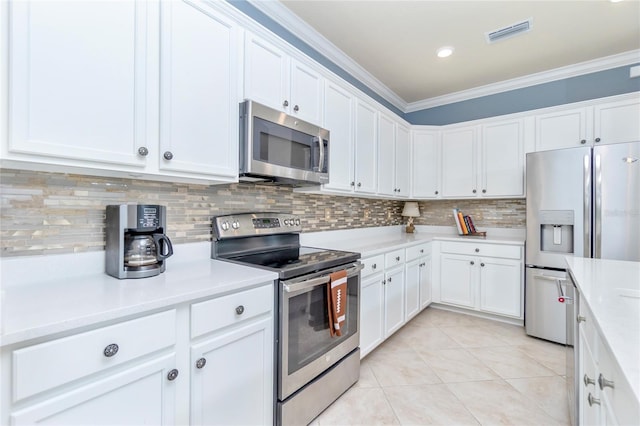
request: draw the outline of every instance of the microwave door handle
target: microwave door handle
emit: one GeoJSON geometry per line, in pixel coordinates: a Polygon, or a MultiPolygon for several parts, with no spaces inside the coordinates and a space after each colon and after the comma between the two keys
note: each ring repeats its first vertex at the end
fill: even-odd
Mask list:
{"type": "MultiPolygon", "coordinates": [[[[289,293],[298,291],[304,289],[310,289],[317,286],[326,284],[330,282],[330,275],[329,274],[306,280],[299,281],[295,280],[286,281],[282,281],[283,287],[285,292],[289,293]]],[[[359,264],[351,268],[347,269],[347,278],[352,277],[360,272],[364,268],[364,264],[359,264]]]]}
{"type": "Polygon", "coordinates": [[[325,157],[324,142],[321,134],[319,134],[317,138],[318,138],[319,148],[320,152],[319,157],[319,165],[318,172],[321,173],[323,172],[324,168],[325,157]]]}

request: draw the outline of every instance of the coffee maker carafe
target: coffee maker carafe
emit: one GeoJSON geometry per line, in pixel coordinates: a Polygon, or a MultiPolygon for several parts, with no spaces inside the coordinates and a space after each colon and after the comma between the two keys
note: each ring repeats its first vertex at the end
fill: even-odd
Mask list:
{"type": "Polygon", "coordinates": [[[151,277],[164,272],[166,259],[174,253],[170,239],[165,235],[166,229],[166,207],[158,205],[133,205],[108,205],[106,211],[106,273],[118,279],[151,277]]]}

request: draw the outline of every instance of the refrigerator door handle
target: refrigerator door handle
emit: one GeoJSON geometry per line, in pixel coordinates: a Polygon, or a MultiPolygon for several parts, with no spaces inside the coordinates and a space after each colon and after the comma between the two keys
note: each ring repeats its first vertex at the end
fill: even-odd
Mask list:
{"type": "Polygon", "coordinates": [[[600,154],[594,154],[594,233],[594,253],[592,253],[592,257],[597,258],[601,258],[602,254],[602,243],[601,239],[602,219],[601,211],[602,205],[602,173],[601,158],[600,154]]]}
{"type": "Polygon", "coordinates": [[[591,154],[586,154],[583,159],[583,249],[584,257],[592,257],[593,254],[591,250],[591,230],[592,226],[591,219],[591,206],[592,204],[591,199],[592,195],[591,190],[591,180],[592,176],[591,167],[591,154]]]}

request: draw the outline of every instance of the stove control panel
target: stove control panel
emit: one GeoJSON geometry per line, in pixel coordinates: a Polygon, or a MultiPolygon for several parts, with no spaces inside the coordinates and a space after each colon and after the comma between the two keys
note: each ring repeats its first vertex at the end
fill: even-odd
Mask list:
{"type": "Polygon", "coordinates": [[[302,230],[300,218],[294,215],[267,212],[265,213],[250,213],[238,214],[214,217],[213,222],[213,228],[216,239],[235,238],[256,235],[268,235],[279,234],[298,233],[302,230]]]}

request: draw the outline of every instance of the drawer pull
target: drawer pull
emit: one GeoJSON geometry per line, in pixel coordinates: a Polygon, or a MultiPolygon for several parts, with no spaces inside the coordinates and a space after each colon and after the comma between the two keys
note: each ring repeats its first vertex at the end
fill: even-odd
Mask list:
{"type": "Polygon", "coordinates": [[[207,361],[206,360],[205,358],[201,358],[196,361],[196,368],[201,369],[205,366],[207,361]]]}
{"type": "Polygon", "coordinates": [[[174,369],[170,370],[167,376],[167,378],[169,381],[173,381],[174,380],[178,377],[179,372],[177,369],[174,369]]]}
{"type": "Polygon", "coordinates": [[[475,248],[475,252],[477,253],[481,250],[479,248],[475,248]]]}
{"type": "Polygon", "coordinates": [[[609,387],[613,389],[614,387],[614,382],[606,379],[604,377],[602,374],[599,374],[598,381],[599,386],[601,390],[604,390],[605,387],[609,387]]]}
{"type": "Polygon", "coordinates": [[[115,355],[116,355],[119,350],[119,349],[118,345],[114,343],[115,344],[110,344],[106,346],[103,352],[105,357],[111,357],[115,355]]]}
{"type": "Polygon", "coordinates": [[[600,405],[600,399],[595,398],[590,392],[588,395],[587,401],[588,399],[589,406],[598,405],[600,405]]]}
{"type": "Polygon", "coordinates": [[[237,315],[242,315],[245,309],[243,305],[239,305],[239,306],[235,308],[235,311],[237,315]]]}
{"type": "Polygon", "coordinates": [[[591,384],[594,385],[595,385],[595,380],[590,378],[589,378],[587,374],[585,374],[583,378],[583,380],[585,387],[591,384]]]}
{"type": "Polygon", "coordinates": [[[587,321],[586,320],[586,317],[578,315],[576,319],[578,323],[583,322],[587,321]]]}
{"type": "Polygon", "coordinates": [[[400,260],[400,256],[397,256],[396,258],[396,262],[397,260],[399,262],[400,260]]]}
{"type": "Polygon", "coordinates": [[[372,264],[372,269],[374,269],[374,271],[377,267],[377,264],[373,263],[375,264],[372,264]]]}
{"type": "Polygon", "coordinates": [[[387,281],[387,282],[391,283],[392,281],[392,277],[389,277],[387,281]]]}

